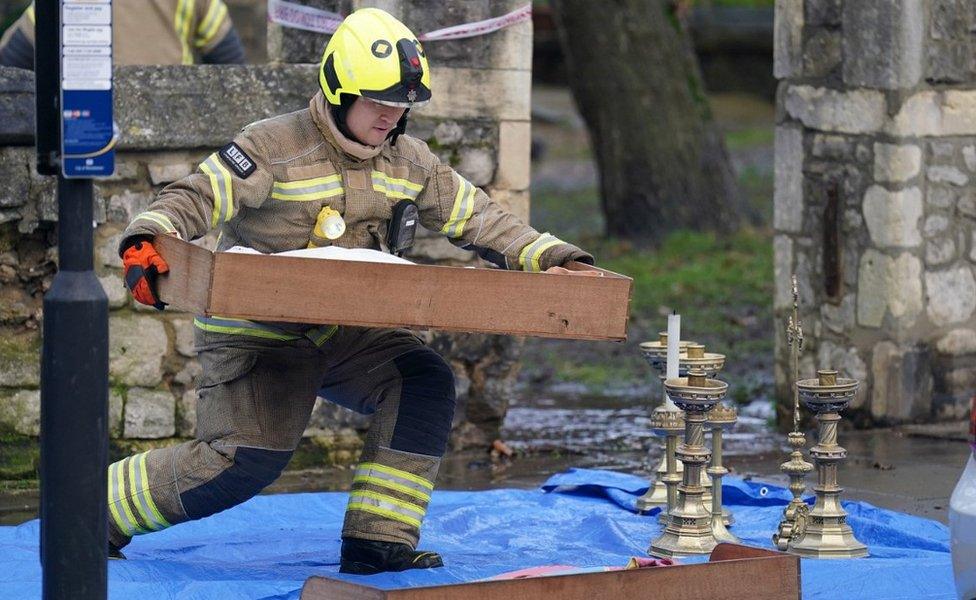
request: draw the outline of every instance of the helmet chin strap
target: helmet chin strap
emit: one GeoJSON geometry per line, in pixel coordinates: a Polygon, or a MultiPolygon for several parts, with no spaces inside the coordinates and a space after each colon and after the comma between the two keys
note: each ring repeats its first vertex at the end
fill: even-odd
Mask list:
{"type": "Polygon", "coordinates": [[[411,109],[406,109],[395,127],[390,132],[388,135],[388,140],[390,138],[391,146],[395,146],[398,136],[404,135],[408,119],[408,115],[411,109]]]}

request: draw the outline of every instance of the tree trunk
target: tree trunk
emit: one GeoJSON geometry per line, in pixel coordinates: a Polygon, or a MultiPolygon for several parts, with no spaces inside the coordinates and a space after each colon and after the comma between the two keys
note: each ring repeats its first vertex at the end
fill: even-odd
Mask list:
{"type": "Polygon", "coordinates": [[[599,169],[603,210],[606,218],[607,234],[643,244],[658,244],[668,232],[678,228],[727,232],[735,230],[752,212],[739,194],[723,141],[713,121],[690,38],[668,0],[553,0],[553,8],[575,100],[588,126],[599,169]]]}

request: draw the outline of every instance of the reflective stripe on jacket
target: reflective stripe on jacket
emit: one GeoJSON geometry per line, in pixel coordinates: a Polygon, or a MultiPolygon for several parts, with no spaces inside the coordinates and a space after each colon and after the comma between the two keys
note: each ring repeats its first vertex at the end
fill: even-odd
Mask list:
{"type": "Polygon", "coordinates": [[[231,318],[198,316],[194,318],[194,326],[200,330],[227,335],[247,336],[280,341],[295,341],[303,338],[308,338],[317,346],[321,346],[333,336],[338,330],[338,326],[334,325],[310,326],[301,332],[291,331],[278,327],[270,323],[231,318]]]}

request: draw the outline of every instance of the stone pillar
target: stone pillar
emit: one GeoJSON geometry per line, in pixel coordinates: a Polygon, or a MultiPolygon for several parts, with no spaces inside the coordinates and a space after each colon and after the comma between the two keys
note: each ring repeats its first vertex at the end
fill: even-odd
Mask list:
{"type": "MultiPolygon", "coordinates": [[[[452,41],[433,41],[423,44],[431,67],[432,101],[427,107],[412,110],[407,133],[428,142],[436,155],[501,204],[527,221],[529,212],[530,107],[532,28],[528,21],[487,35],[452,41]]],[[[497,434],[511,397],[520,347],[516,339],[498,336],[436,334],[429,337],[431,345],[451,361],[458,383],[459,407],[452,444],[456,447],[488,445],[497,434]]],[[[454,0],[434,4],[421,0],[303,0],[303,4],[344,15],[367,6],[381,7],[403,21],[417,35],[437,29],[502,15],[523,5],[523,0],[454,0]]],[[[330,36],[269,24],[268,41],[269,61],[281,63],[318,63],[330,36]]],[[[410,258],[425,262],[460,265],[477,264],[480,260],[472,253],[459,250],[438,233],[422,232],[410,258]]]]}
{"type": "MultiPolygon", "coordinates": [[[[801,376],[813,377],[816,368],[833,368],[864,383],[851,407],[877,422],[960,418],[976,385],[976,59],[976,6],[969,0],[776,0],[775,73],[778,79],[774,237],[777,322],[784,321],[790,308],[789,273],[798,275],[808,349],[801,376]]],[[[786,398],[787,349],[781,326],[777,336],[777,379],[780,398],[786,398]]]]}

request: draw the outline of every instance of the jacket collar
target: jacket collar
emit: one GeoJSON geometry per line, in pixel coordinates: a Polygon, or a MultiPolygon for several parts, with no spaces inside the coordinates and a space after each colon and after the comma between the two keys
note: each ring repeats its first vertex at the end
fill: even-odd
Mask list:
{"type": "Polygon", "coordinates": [[[386,141],[378,146],[368,146],[347,138],[339,130],[335,122],[331,111],[323,93],[319,91],[310,101],[309,106],[311,115],[317,127],[325,139],[339,151],[357,160],[368,160],[378,155],[386,145],[386,141]]]}

